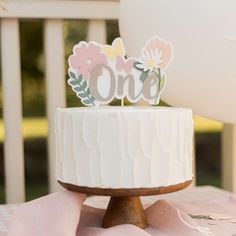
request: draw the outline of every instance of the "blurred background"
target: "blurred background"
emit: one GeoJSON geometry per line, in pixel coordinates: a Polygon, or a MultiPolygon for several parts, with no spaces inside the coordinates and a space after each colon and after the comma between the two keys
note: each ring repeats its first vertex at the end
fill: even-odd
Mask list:
{"type": "MultiPolygon", "coordinates": [[[[26,186],[26,198],[29,200],[39,197],[48,193],[47,172],[47,126],[45,100],[44,57],[43,44],[43,22],[39,20],[26,20],[20,22],[21,57],[22,77],[23,111],[24,118],[22,123],[24,140],[26,186]]],[[[197,185],[213,185],[221,188],[221,135],[223,124],[219,122],[214,121],[195,116],[195,129],[196,133],[195,137],[196,145],[196,166],[197,174],[196,179],[197,185]]],[[[73,45],[82,40],[86,40],[88,21],[65,21],[64,26],[65,63],[67,69],[67,58],[71,53],[73,45]]],[[[0,95],[0,204],[5,203],[4,192],[3,145],[4,133],[4,129],[2,117],[2,95],[0,95]]],[[[119,35],[118,25],[117,21],[107,21],[107,28],[108,32],[107,37],[107,42],[111,43],[113,39],[119,35]]],[[[75,95],[67,85],[67,107],[81,106],[79,99],[75,95]]],[[[167,105],[162,101],[160,105],[167,105]]],[[[2,89],[0,84],[0,94],[2,89]]],[[[114,105],[117,103],[114,100],[114,105]]]]}

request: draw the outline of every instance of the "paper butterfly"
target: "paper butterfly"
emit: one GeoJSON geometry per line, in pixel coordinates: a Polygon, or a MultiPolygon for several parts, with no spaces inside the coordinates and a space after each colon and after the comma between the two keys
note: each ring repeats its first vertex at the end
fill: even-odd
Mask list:
{"type": "Polygon", "coordinates": [[[127,73],[129,73],[130,72],[132,68],[134,63],[134,59],[130,58],[126,59],[122,57],[118,56],[117,55],[116,68],[119,71],[123,70],[127,73]]]}
{"type": "Polygon", "coordinates": [[[105,54],[108,58],[113,59],[117,56],[125,57],[124,56],[126,55],[126,51],[122,40],[121,38],[116,38],[113,42],[111,46],[107,45],[106,44],[103,48],[103,50],[105,54]]]}

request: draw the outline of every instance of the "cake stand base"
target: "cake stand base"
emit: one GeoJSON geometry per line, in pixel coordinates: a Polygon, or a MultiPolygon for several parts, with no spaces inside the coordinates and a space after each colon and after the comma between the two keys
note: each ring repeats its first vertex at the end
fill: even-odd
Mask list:
{"type": "Polygon", "coordinates": [[[141,197],[134,196],[130,196],[132,197],[111,197],[105,214],[104,217],[102,227],[107,228],[123,224],[132,224],[137,226],[143,229],[147,227],[149,225],[148,224],[144,211],[140,198],[141,197]]]}
{"type": "Polygon", "coordinates": [[[105,213],[102,225],[105,229],[106,228],[122,224],[132,224],[137,226],[143,229],[147,227],[148,224],[143,207],[139,196],[143,196],[164,194],[173,192],[178,191],[185,188],[191,184],[192,180],[188,180],[188,181],[174,185],[160,187],[154,188],[147,188],[125,189],[112,189],[94,188],[79,186],[58,181],[63,187],[69,190],[78,192],[86,194],[98,195],[103,196],[111,196],[107,209],[105,213]]]}

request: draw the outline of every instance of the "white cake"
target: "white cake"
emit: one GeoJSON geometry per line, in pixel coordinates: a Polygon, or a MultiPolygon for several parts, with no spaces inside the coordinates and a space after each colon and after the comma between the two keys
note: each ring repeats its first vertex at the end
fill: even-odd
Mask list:
{"type": "Polygon", "coordinates": [[[56,109],[56,177],[59,181],[79,186],[117,189],[120,188],[148,188],[173,185],[181,183],[192,179],[192,148],[193,126],[192,113],[191,109],[179,108],[155,107],[119,107],[105,106],[107,107],[77,108],[56,109]]]}

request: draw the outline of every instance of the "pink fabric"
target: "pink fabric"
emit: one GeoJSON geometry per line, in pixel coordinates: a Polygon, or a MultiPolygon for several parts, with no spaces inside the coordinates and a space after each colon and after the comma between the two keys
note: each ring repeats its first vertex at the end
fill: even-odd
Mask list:
{"type": "Polygon", "coordinates": [[[150,226],[144,230],[132,225],[122,225],[106,229],[101,228],[101,224],[104,213],[104,210],[94,208],[87,206],[82,206],[85,199],[85,195],[64,190],[60,192],[54,193],[33,201],[21,205],[15,212],[12,217],[8,233],[7,236],[17,236],[21,235],[28,236],[96,236],[118,236],[122,235],[147,236],[153,235],[158,236],[172,236],[181,235],[190,236],[207,235],[189,227],[186,223],[193,227],[197,227],[197,224],[187,215],[179,211],[176,207],[164,200],[160,200],[145,210],[150,226]],[[182,221],[180,218],[181,214],[182,221]]]}
{"type": "Polygon", "coordinates": [[[82,203],[85,199],[85,195],[67,191],[61,191],[38,199],[24,204],[19,207],[15,212],[12,217],[11,221],[8,235],[13,236],[55,236],[69,236],[75,235],[76,230],[78,222],[79,222],[82,203]]]}

